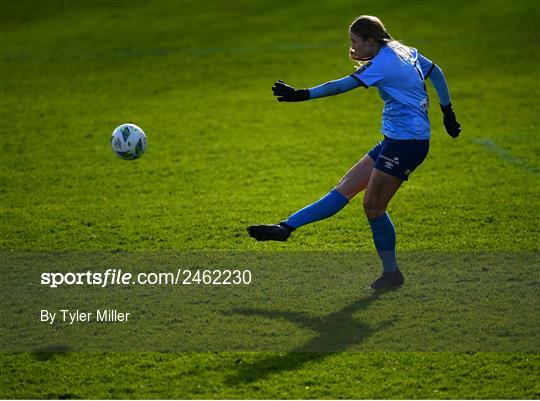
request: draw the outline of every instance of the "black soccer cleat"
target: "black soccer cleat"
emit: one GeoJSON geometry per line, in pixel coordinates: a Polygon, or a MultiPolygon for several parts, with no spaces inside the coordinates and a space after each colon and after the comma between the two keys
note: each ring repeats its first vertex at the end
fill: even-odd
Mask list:
{"type": "Polygon", "coordinates": [[[371,284],[370,288],[374,290],[391,290],[396,289],[400,287],[404,284],[404,277],[402,273],[398,270],[394,272],[383,272],[382,276],[378,278],[375,282],[371,284]]]}
{"type": "Polygon", "coordinates": [[[249,226],[247,230],[250,236],[258,241],[266,241],[270,240],[275,241],[286,241],[294,229],[293,227],[289,226],[284,223],[278,223],[280,224],[264,225],[259,225],[249,226]]]}

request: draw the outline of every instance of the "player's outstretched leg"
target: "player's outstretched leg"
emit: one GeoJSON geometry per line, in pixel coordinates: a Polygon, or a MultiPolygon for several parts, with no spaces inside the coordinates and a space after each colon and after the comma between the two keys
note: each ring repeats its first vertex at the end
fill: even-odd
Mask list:
{"type": "Polygon", "coordinates": [[[325,219],[335,214],[345,207],[351,198],[366,188],[370,176],[373,169],[374,162],[372,157],[366,155],[349,170],[334,189],[317,201],[311,204],[291,215],[288,219],[281,223],[272,225],[257,225],[248,227],[248,232],[250,236],[260,241],[272,240],[279,241],[284,241],[288,239],[293,230],[304,225],[325,219]]]}
{"type": "Polygon", "coordinates": [[[277,241],[286,241],[292,232],[297,228],[304,225],[327,218],[333,215],[343,208],[348,202],[349,199],[335,189],[334,189],[322,198],[291,215],[287,220],[278,224],[268,225],[256,225],[248,227],[247,230],[250,236],[260,241],[272,240],[277,241]]]}

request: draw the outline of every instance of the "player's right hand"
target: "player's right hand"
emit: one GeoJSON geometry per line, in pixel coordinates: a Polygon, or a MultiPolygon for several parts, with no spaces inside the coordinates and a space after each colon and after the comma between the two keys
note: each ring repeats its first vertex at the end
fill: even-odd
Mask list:
{"type": "Polygon", "coordinates": [[[452,138],[457,138],[461,131],[461,126],[457,120],[451,103],[447,104],[449,105],[444,106],[440,105],[444,117],[443,120],[444,125],[447,132],[452,138]]]}
{"type": "Polygon", "coordinates": [[[287,84],[281,80],[277,80],[274,84],[272,88],[273,93],[277,98],[278,102],[297,102],[302,101],[309,100],[309,90],[305,89],[297,89],[287,84]]]}

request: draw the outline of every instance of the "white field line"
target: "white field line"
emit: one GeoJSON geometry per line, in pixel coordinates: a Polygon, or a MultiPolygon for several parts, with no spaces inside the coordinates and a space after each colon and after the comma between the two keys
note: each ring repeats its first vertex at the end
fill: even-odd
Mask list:
{"type": "Polygon", "coordinates": [[[521,158],[515,156],[509,151],[500,147],[492,140],[488,138],[473,138],[472,140],[473,142],[482,146],[488,151],[496,155],[505,161],[520,168],[538,176],[540,176],[540,170],[534,166],[530,165],[527,161],[521,158]]]}

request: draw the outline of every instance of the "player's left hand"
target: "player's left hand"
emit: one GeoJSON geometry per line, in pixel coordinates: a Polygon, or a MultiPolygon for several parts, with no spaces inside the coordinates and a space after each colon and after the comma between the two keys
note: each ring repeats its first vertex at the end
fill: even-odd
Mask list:
{"type": "Polygon", "coordinates": [[[449,135],[453,138],[457,138],[460,134],[461,130],[461,126],[457,120],[451,103],[447,104],[449,105],[444,106],[440,105],[442,111],[444,116],[443,121],[446,130],[449,135]]]}
{"type": "Polygon", "coordinates": [[[273,93],[277,98],[278,102],[297,102],[302,101],[309,100],[309,90],[305,89],[297,89],[287,84],[281,80],[277,80],[274,84],[272,88],[273,93]]]}

